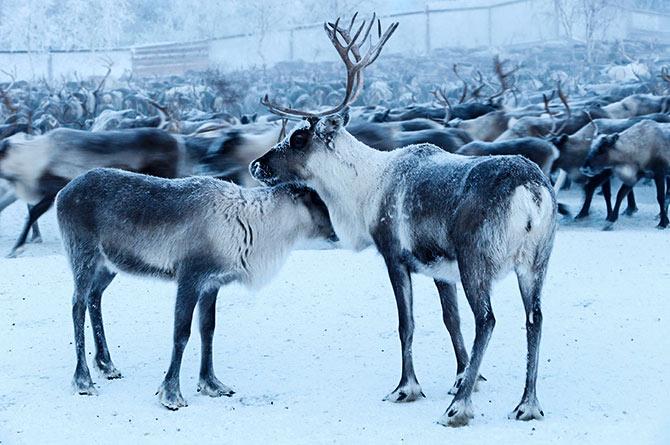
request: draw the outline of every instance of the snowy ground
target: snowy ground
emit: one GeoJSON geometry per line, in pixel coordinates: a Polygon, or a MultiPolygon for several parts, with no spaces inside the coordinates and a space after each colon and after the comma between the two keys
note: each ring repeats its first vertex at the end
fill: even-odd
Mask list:
{"type": "MultiPolygon", "coordinates": [[[[615,231],[602,232],[602,204],[596,196],[596,211],[589,222],[561,224],[544,293],[544,330],[538,391],[547,419],[526,424],[505,418],[522,396],[525,367],[525,336],[522,304],[512,275],[496,286],[493,302],[497,325],[481,370],[488,380],[473,398],[477,416],[468,428],[448,429],[434,423],[449,404],[448,390],[454,379],[455,362],[447,334],[442,324],[438,296],[430,280],[421,276],[414,279],[416,326],[414,353],[417,373],[427,398],[411,404],[382,403],[382,397],[395,387],[401,369],[395,304],[381,259],[370,250],[357,254],[342,251],[296,252],[274,282],[255,295],[237,287],[224,288],[219,295],[214,360],[219,379],[237,389],[233,398],[213,399],[196,394],[200,342],[195,329],[184,358],[181,383],[189,407],[171,413],[160,406],[154,394],[168,366],[171,348],[174,285],[126,276],[117,277],[104,296],[104,316],[113,359],[126,378],[114,381],[97,380],[99,397],[74,396],[69,388],[75,362],[70,313],[71,278],[58,239],[53,212],[44,217],[45,244],[31,247],[19,259],[0,259],[0,350],[0,443],[195,443],[453,443],[458,445],[488,443],[670,443],[670,374],[670,269],[667,262],[670,232],[655,230],[655,207],[651,188],[640,193],[641,212],[633,218],[624,217],[615,231]]],[[[9,251],[25,209],[16,204],[1,215],[0,252],[9,251]]],[[[472,317],[459,289],[466,342],[473,338],[472,317]]],[[[576,207],[577,195],[572,192],[567,200],[576,207]]],[[[92,340],[88,331],[87,346],[91,355],[92,340]]]]}

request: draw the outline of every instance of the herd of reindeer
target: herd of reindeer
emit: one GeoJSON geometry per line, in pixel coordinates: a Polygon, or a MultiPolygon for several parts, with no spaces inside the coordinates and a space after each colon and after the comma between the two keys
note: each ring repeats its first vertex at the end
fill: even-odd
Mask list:
{"type": "Polygon", "coordinates": [[[173,354],[170,366],[158,393],[161,403],[172,410],[187,406],[179,387],[179,371],[196,303],[199,308],[202,360],[198,391],[210,396],[230,396],[235,392],[213,375],[212,347],[217,289],[235,280],[254,287],[268,280],[293,248],[305,240],[336,241],[357,251],[373,245],[384,258],[397,302],[402,353],[402,380],[385,400],[407,403],[424,396],[414,372],[411,349],[413,330],[411,273],[421,273],[434,278],[458,365],[453,400],[439,423],[451,426],[466,425],[473,417],[471,393],[482,379],[478,369],[495,323],[490,304],[491,283],[513,270],[518,277],[526,314],[528,349],[527,378],[522,400],[510,416],[521,421],[545,417],[535,393],[542,318],[540,296],[557,225],[557,213],[570,214],[568,207],[560,203],[560,190],[567,186],[584,188],[584,203],[575,218],[588,218],[593,195],[601,187],[610,226],[617,220],[624,199],[630,215],[637,210],[633,189],[641,179],[652,178],[656,187],[661,229],[668,226],[670,155],[670,76],[666,70],[597,92],[577,88],[567,94],[565,77],[552,79],[553,89],[524,91],[524,67],[495,57],[491,76],[463,65],[452,65],[455,81],[430,88],[431,101],[394,107],[393,100],[408,101],[408,94],[386,94],[390,84],[370,76],[365,90],[366,69],[375,62],[398,26],[396,22],[384,31],[376,18],[358,24],[355,15],[349,24],[327,23],[323,26],[346,69],[346,86],[330,81],[315,85],[308,80],[288,82],[273,99],[264,94],[259,103],[271,113],[259,116],[232,104],[244,102],[244,93],[234,91],[235,83],[211,75],[161,80],[125,80],[127,85],[106,89],[111,66],[102,81],[65,82],[59,91],[45,83],[14,81],[0,88],[3,122],[0,126],[0,211],[19,199],[28,204],[28,218],[10,255],[15,256],[24,248],[32,228],[34,241],[40,238],[37,220],[56,203],[60,233],[74,276],[73,315],[77,361],[73,383],[78,394],[97,394],[86,363],[84,324],[86,310],[90,315],[96,350],[95,365],[106,379],[122,377],[111,360],[102,324],[100,298],[118,270],[174,280],[178,283],[173,354]],[[471,354],[465,350],[456,301],[456,282],[461,282],[475,316],[476,334],[471,354]],[[611,189],[614,180],[620,187],[612,206],[611,189]],[[384,105],[359,105],[377,96],[384,105]]]}

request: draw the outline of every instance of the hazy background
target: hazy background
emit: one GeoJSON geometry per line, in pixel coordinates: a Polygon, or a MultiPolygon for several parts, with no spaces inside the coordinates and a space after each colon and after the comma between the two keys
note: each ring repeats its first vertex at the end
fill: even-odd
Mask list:
{"type": "Polygon", "coordinates": [[[474,48],[479,47],[502,48],[514,45],[538,45],[558,40],[576,40],[593,49],[599,41],[631,40],[670,43],[670,0],[451,0],[426,2],[418,0],[370,0],[363,2],[352,0],[180,0],[0,0],[0,68],[18,78],[51,80],[103,74],[103,64],[113,63],[113,75],[117,77],[130,72],[140,75],[167,75],[208,68],[226,71],[271,66],[283,61],[334,61],[336,56],[320,25],[323,21],[339,16],[349,17],[358,9],[365,18],[374,11],[385,17],[384,24],[396,19],[401,25],[385,52],[413,55],[431,55],[435,49],[450,47],[474,48]]]}

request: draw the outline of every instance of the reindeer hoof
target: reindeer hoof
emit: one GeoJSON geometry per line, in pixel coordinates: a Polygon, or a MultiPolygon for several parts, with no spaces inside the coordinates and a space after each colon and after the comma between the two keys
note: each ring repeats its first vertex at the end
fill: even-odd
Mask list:
{"type": "Polygon", "coordinates": [[[425,396],[421,389],[419,383],[415,381],[416,382],[408,383],[403,385],[399,385],[395,390],[386,396],[383,400],[392,402],[397,403],[406,403],[414,401],[420,398],[425,398],[425,396]]]}
{"type": "Polygon", "coordinates": [[[17,258],[25,249],[25,247],[20,247],[15,249],[14,249],[5,257],[8,258],[17,258]]]}
{"type": "Polygon", "coordinates": [[[602,231],[612,231],[614,228],[614,222],[608,221],[603,227],[602,231]]]}
{"type": "Polygon", "coordinates": [[[516,420],[527,421],[534,419],[541,420],[544,418],[544,413],[539,404],[536,398],[532,400],[523,401],[517,406],[513,412],[509,414],[508,418],[516,420]]]}
{"type": "Polygon", "coordinates": [[[222,383],[215,377],[212,377],[207,379],[200,379],[197,389],[197,391],[204,395],[212,397],[220,397],[222,396],[231,397],[235,392],[233,389],[222,383]]]}
{"type": "Polygon", "coordinates": [[[156,394],[159,398],[160,403],[168,409],[175,411],[182,407],[186,407],[188,406],[179,389],[173,385],[163,382],[159,388],[156,394]]]}
{"type": "Polygon", "coordinates": [[[72,383],[75,392],[80,395],[97,396],[98,392],[89,376],[88,378],[85,377],[79,377],[75,376],[72,383]]]}
{"type": "Polygon", "coordinates": [[[438,423],[444,426],[455,427],[465,426],[469,424],[470,419],[474,418],[474,414],[472,404],[470,400],[454,400],[451,404],[443,416],[438,421],[438,423]]]}
{"type": "Polygon", "coordinates": [[[95,361],[95,366],[97,370],[98,370],[101,376],[109,380],[115,379],[119,379],[123,377],[120,371],[111,363],[104,363],[95,361]]]}

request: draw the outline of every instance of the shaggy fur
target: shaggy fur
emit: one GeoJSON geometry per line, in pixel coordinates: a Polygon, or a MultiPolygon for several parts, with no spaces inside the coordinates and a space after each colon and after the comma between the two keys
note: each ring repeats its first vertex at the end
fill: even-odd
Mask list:
{"type": "Polygon", "coordinates": [[[202,358],[198,391],[214,397],[232,395],[233,391],[215,377],[212,364],[212,341],[215,319],[215,305],[218,288],[234,281],[253,288],[266,283],[284,262],[290,251],[299,244],[309,240],[333,240],[334,234],[326,206],[312,190],[292,185],[247,189],[211,178],[164,179],[110,169],[95,169],[73,180],[57,196],[57,216],[63,242],[74,277],[73,316],[77,362],[73,384],[79,394],[97,394],[86,361],[84,342],[85,313],[88,307],[96,346],[95,364],[108,379],[122,377],[111,360],[105,337],[100,305],[102,294],[118,270],[138,275],[145,275],[177,281],[174,329],[174,347],[170,367],[158,392],[161,403],[171,410],[187,405],[180,392],[179,373],[183,352],[190,335],[190,328],[195,305],[199,305],[202,358]]]}
{"type": "Polygon", "coordinates": [[[252,174],[264,183],[273,184],[285,181],[299,181],[314,188],[327,204],[337,234],[344,244],[357,251],[374,244],[385,261],[396,299],[399,316],[399,333],[402,350],[402,374],[399,384],[385,399],[394,402],[411,402],[423,395],[414,371],[412,356],[413,320],[411,274],[420,273],[433,277],[441,298],[444,322],[454,345],[457,361],[457,377],[454,399],[439,422],[445,425],[457,426],[467,424],[472,417],[471,394],[478,378],[479,367],[495,323],[490,301],[492,282],[513,270],[517,273],[527,316],[528,356],[526,389],[512,417],[525,420],[544,416],[535,394],[541,324],[540,296],[556,228],[556,204],[551,184],[537,166],[521,156],[466,157],[450,154],[428,144],[411,146],[388,152],[380,152],[362,144],[343,129],[348,117],[336,115],[318,120],[314,117],[250,166],[252,174]],[[460,280],[476,319],[476,336],[471,356],[467,354],[461,334],[456,298],[456,284],[460,280]]]}

